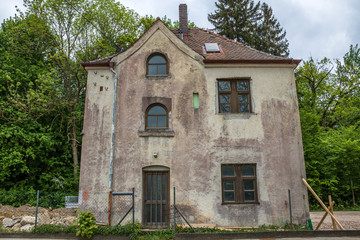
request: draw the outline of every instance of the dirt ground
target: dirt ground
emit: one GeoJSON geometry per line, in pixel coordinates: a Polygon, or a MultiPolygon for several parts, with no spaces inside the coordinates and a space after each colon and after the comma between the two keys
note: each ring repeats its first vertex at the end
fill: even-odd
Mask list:
{"type": "MultiPolygon", "coordinates": [[[[337,211],[333,213],[336,218],[344,228],[346,230],[360,230],[360,211],[337,211]]],[[[310,216],[314,228],[314,230],[326,212],[324,211],[320,212],[312,212],[311,211],[310,216]]],[[[328,215],[320,227],[319,230],[332,230],[332,221],[330,216],[328,215]]]]}

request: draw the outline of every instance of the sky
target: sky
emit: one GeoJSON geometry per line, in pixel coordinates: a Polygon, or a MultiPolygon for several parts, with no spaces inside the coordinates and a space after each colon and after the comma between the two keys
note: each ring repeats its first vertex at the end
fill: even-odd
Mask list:
{"type": "MultiPolygon", "coordinates": [[[[286,32],[286,37],[289,41],[290,57],[297,59],[307,60],[311,57],[319,60],[325,57],[332,59],[341,59],[349,49],[351,44],[360,44],[360,0],[261,0],[261,2],[265,2],[272,7],[274,15],[286,32]]],[[[178,7],[180,3],[186,3],[188,7],[188,15],[189,20],[195,22],[196,26],[208,29],[214,29],[207,19],[207,15],[214,12],[216,8],[215,4],[216,0],[163,0],[159,1],[149,0],[121,0],[120,2],[125,6],[134,10],[142,16],[147,15],[151,15],[155,17],[163,17],[165,15],[173,21],[178,20],[178,7]]],[[[0,0],[0,21],[15,15],[15,5],[19,6],[23,11],[22,0],[0,0]]]]}

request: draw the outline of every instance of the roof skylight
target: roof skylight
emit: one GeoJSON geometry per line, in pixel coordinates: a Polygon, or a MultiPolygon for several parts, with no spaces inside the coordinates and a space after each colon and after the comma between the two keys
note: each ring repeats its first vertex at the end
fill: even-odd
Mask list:
{"type": "Polygon", "coordinates": [[[206,52],[220,52],[219,46],[218,43],[205,43],[205,46],[206,52]]]}

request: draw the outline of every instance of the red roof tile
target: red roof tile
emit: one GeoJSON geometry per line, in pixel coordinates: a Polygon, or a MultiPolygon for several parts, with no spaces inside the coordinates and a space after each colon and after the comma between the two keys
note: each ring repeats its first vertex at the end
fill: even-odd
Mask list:
{"type": "MultiPolygon", "coordinates": [[[[204,63],[285,63],[298,65],[301,60],[294,59],[275,56],[256,50],[236,41],[227,38],[211,31],[199,28],[189,28],[189,32],[183,35],[182,41],[196,52],[204,57],[204,63]],[[217,43],[220,49],[220,53],[218,52],[207,53],[204,48],[205,43],[217,43]]],[[[96,65],[103,66],[111,64],[112,58],[118,54],[118,53],[112,56],[82,64],[83,67],[96,65]]],[[[178,29],[173,29],[172,32],[178,37],[178,29]]],[[[153,24],[153,25],[158,21],[162,21],[158,19],[153,24]]],[[[134,45],[132,44],[128,49],[134,45]]],[[[121,52],[127,51],[126,49],[121,52]]]]}
{"type": "MultiPolygon", "coordinates": [[[[228,63],[235,62],[242,62],[265,63],[269,62],[274,63],[295,63],[299,64],[300,60],[296,60],[289,58],[280,57],[271,55],[254,49],[244,45],[244,44],[235,41],[222,36],[211,31],[198,28],[189,28],[188,34],[184,35],[182,41],[199,54],[205,57],[204,61],[205,63],[218,62],[228,63]],[[220,49],[220,53],[207,53],[204,49],[205,43],[218,43],[220,49]]],[[[175,29],[171,31],[178,36],[177,31],[179,30],[175,29]]]]}

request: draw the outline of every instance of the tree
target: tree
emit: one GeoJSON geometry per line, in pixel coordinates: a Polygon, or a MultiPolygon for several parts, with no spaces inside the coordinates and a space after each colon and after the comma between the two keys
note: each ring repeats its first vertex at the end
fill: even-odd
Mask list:
{"type": "Polygon", "coordinates": [[[220,0],[214,4],[218,9],[213,13],[208,15],[208,19],[215,27],[219,34],[235,40],[258,50],[279,56],[289,56],[288,42],[286,38],[286,33],[280,26],[280,25],[273,15],[272,10],[266,3],[260,4],[260,2],[255,3],[253,0],[220,0]]]}
{"type": "Polygon", "coordinates": [[[288,47],[289,45],[288,40],[284,37],[286,37],[286,33],[280,25],[280,24],[274,16],[271,8],[266,3],[262,3],[260,10],[262,14],[262,18],[258,25],[258,29],[257,30],[258,34],[255,38],[255,42],[256,42],[254,47],[258,50],[269,53],[276,56],[281,56],[286,57],[289,55],[289,51],[288,47]]]}
{"type": "MultiPolygon", "coordinates": [[[[336,60],[333,62],[325,58],[320,61],[316,61],[311,58],[295,71],[304,147],[304,154],[308,181],[320,197],[330,194],[335,197],[338,206],[345,206],[356,205],[356,199],[359,199],[360,195],[359,191],[360,187],[360,157],[360,127],[360,93],[359,89],[360,81],[360,52],[358,45],[350,46],[349,52],[345,54],[343,61],[336,60]]],[[[316,200],[311,197],[311,203],[316,205],[316,200]]]]}
{"type": "MultiPolygon", "coordinates": [[[[146,15],[140,19],[141,24],[143,32],[147,30],[156,20],[152,15],[146,15]]],[[[165,15],[161,20],[163,21],[168,28],[172,30],[173,29],[179,28],[179,21],[174,21],[173,23],[171,19],[170,19],[165,15]]],[[[188,22],[188,26],[189,28],[196,27],[195,23],[189,20],[188,22]]]]}
{"type": "Polygon", "coordinates": [[[137,14],[131,10],[129,10],[114,0],[109,1],[101,0],[24,0],[24,5],[28,8],[26,14],[33,14],[43,21],[47,23],[52,33],[53,41],[55,42],[56,50],[55,54],[50,56],[52,61],[57,69],[57,78],[61,79],[61,85],[54,87],[59,90],[58,95],[58,103],[59,113],[66,122],[67,135],[72,148],[74,175],[77,175],[79,160],[79,144],[81,140],[79,137],[83,116],[86,80],[86,74],[81,68],[80,63],[107,56],[134,42],[138,36],[139,19],[137,14]]]}
{"type": "Polygon", "coordinates": [[[31,189],[45,189],[49,191],[73,189],[76,184],[68,167],[72,165],[69,156],[71,148],[66,144],[66,133],[61,127],[55,106],[57,93],[55,88],[53,87],[55,72],[49,57],[54,51],[53,40],[48,37],[52,34],[45,22],[33,15],[17,16],[6,21],[1,25],[0,32],[1,45],[0,50],[0,165],[2,170],[0,174],[0,185],[7,190],[12,189],[21,189],[25,191],[31,189]]]}
{"type": "Polygon", "coordinates": [[[81,139],[79,135],[82,125],[85,98],[86,72],[81,68],[80,63],[111,55],[135,41],[140,33],[139,28],[140,24],[138,14],[124,7],[114,0],[24,0],[25,12],[19,11],[17,16],[4,22],[0,29],[0,165],[2,169],[0,176],[0,185],[7,190],[12,189],[35,189],[51,191],[77,190],[77,177],[81,139]]]}

